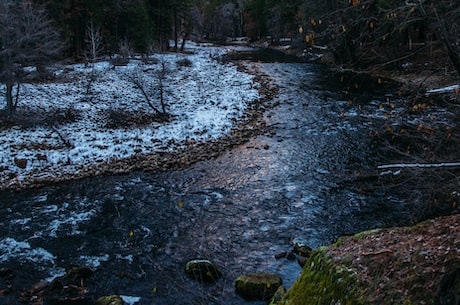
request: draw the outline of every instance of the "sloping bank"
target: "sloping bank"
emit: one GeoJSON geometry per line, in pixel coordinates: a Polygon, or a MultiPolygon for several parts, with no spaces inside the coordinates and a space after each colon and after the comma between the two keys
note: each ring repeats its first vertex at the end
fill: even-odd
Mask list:
{"type": "Polygon", "coordinates": [[[334,245],[317,249],[308,260],[298,280],[277,304],[303,305],[310,304],[405,304],[432,304],[455,305],[460,304],[460,213],[426,221],[414,226],[367,231],[353,236],[340,238],[334,245]]]}

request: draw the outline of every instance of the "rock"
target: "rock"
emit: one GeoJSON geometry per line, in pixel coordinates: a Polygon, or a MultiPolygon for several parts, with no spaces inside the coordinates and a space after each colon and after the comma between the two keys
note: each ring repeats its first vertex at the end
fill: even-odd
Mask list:
{"type": "Polygon", "coordinates": [[[110,296],[104,296],[99,298],[96,302],[97,305],[123,305],[123,301],[121,297],[117,295],[112,295],[110,296]]]}
{"type": "Polygon", "coordinates": [[[25,169],[27,167],[28,161],[27,159],[18,158],[14,158],[14,162],[16,166],[22,169],[25,169]]]}
{"type": "Polygon", "coordinates": [[[281,300],[286,293],[287,292],[284,286],[281,285],[276,291],[274,295],[270,301],[269,305],[278,305],[281,300]]]}
{"type": "Polygon", "coordinates": [[[236,293],[240,295],[247,300],[268,300],[272,298],[277,290],[282,284],[282,280],[279,276],[275,274],[261,273],[250,273],[238,277],[235,282],[235,289],[236,293]]]}
{"type": "Polygon", "coordinates": [[[286,258],[289,260],[295,260],[296,257],[294,253],[293,252],[289,252],[289,254],[288,252],[286,258]]]}
{"type": "Polygon", "coordinates": [[[333,245],[316,249],[308,259],[299,277],[279,303],[292,305],[317,304],[378,304],[382,305],[405,304],[417,304],[458,305],[460,297],[460,263],[456,249],[460,249],[459,233],[455,232],[460,222],[460,213],[425,221],[415,226],[372,230],[341,238],[333,245]]]}
{"type": "Polygon", "coordinates": [[[204,260],[198,259],[190,261],[186,264],[185,270],[187,274],[192,278],[199,281],[211,283],[215,283],[218,279],[222,277],[221,271],[209,260],[204,260]]]}
{"type": "Polygon", "coordinates": [[[300,241],[295,241],[294,244],[294,248],[293,252],[298,255],[305,257],[309,257],[311,254],[313,250],[308,246],[302,242],[300,241]]]}
{"type": "Polygon", "coordinates": [[[284,251],[276,254],[275,255],[275,259],[280,259],[286,257],[287,253],[287,252],[284,251]]]}

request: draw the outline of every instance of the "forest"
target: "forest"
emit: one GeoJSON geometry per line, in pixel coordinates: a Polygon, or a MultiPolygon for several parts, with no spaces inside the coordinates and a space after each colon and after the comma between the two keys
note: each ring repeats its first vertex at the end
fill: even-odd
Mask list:
{"type": "MultiPolygon", "coordinates": [[[[252,41],[268,40],[275,42],[282,38],[290,38],[298,48],[319,46],[328,48],[334,55],[334,62],[356,68],[366,68],[377,65],[387,68],[401,67],[406,59],[421,57],[441,58],[445,55],[449,58],[453,67],[460,73],[460,9],[455,0],[434,1],[422,0],[291,0],[287,1],[259,0],[123,0],[112,1],[66,0],[57,1],[37,0],[29,1],[3,0],[1,31],[3,35],[1,57],[4,63],[8,45],[8,39],[14,36],[4,34],[20,30],[11,28],[12,20],[23,23],[22,31],[27,32],[34,23],[25,19],[25,11],[30,10],[30,18],[47,17],[51,18],[47,40],[61,39],[61,57],[81,59],[90,57],[91,49],[99,55],[110,55],[130,52],[147,53],[155,51],[164,51],[171,48],[176,51],[183,49],[182,41],[186,40],[223,42],[232,37],[247,37],[252,41]],[[174,41],[173,46],[168,45],[170,40],[174,41]]],[[[49,53],[56,50],[56,46],[48,46],[49,53]]],[[[30,45],[35,41],[23,42],[30,45]]]]}
{"type": "Polygon", "coordinates": [[[305,0],[276,1],[272,0],[172,0],[128,0],[106,1],[71,0],[53,1],[36,0],[30,1],[2,0],[0,16],[0,79],[6,86],[7,115],[11,116],[15,106],[13,99],[13,85],[20,83],[26,66],[36,66],[41,72],[49,60],[60,59],[93,62],[102,57],[112,57],[116,54],[125,58],[135,54],[150,54],[167,51],[183,51],[187,40],[225,43],[238,37],[245,37],[255,45],[275,45],[281,41],[290,41],[297,54],[303,54],[305,50],[326,51],[329,55],[329,62],[352,71],[416,70],[447,71],[449,78],[460,76],[460,9],[454,0],[431,1],[413,0],[337,0],[333,1],[305,0]]]}

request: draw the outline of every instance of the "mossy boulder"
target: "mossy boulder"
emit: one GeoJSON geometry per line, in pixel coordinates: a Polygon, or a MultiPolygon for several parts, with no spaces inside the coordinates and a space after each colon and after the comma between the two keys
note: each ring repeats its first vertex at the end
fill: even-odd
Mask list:
{"type": "Polygon", "coordinates": [[[116,295],[113,295],[109,296],[105,296],[101,297],[96,301],[96,305],[122,305],[124,304],[122,299],[120,296],[116,295]]]}
{"type": "Polygon", "coordinates": [[[398,304],[457,305],[460,298],[460,259],[456,250],[460,248],[460,242],[458,226],[460,222],[460,213],[426,221],[414,226],[367,231],[356,235],[340,238],[336,244],[315,250],[306,262],[301,275],[277,305],[287,305],[372,304],[389,305],[398,304]]]}
{"type": "Polygon", "coordinates": [[[235,289],[236,293],[240,295],[247,300],[270,300],[275,294],[278,288],[282,285],[282,281],[281,277],[275,274],[263,273],[248,273],[250,274],[245,274],[238,277],[235,282],[235,289]]]}
{"type": "Polygon", "coordinates": [[[345,266],[341,265],[335,266],[325,250],[328,248],[320,248],[312,253],[306,264],[300,277],[289,290],[278,304],[306,305],[311,304],[352,304],[356,305],[363,304],[356,287],[355,275],[353,271],[345,266]]]}
{"type": "Polygon", "coordinates": [[[186,274],[192,278],[201,282],[214,283],[220,278],[222,277],[222,273],[211,261],[207,260],[199,259],[194,260],[190,261],[186,264],[185,270],[186,274]]]}

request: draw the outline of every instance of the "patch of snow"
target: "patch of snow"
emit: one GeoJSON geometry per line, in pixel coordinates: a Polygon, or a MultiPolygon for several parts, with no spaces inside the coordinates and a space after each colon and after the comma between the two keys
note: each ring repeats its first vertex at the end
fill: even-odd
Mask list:
{"type": "Polygon", "coordinates": [[[55,256],[49,252],[42,248],[32,248],[30,244],[26,242],[16,240],[10,237],[6,237],[0,241],[0,262],[5,262],[11,259],[15,259],[21,262],[30,262],[38,264],[36,265],[46,264],[50,264],[54,265],[55,256]]]}
{"type": "Polygon", "coordinates": [[[133,305],[139,302],[140,301],[140,297],[129,296],[121,295],[120,296],[120,297],[126,305],[133,305]]]}
{"type": "MultiPolygon", "coordinates": [[[[108,62],[95,63],[93,72],[91,65],[78,64],[62,67],[55,72],[61,79],[53,83],[21,84],[19,111],[36,115],[36,120],[56,110],[56,116],[63,115],[68,111],[76,114],[76,119],[68,122],[50,122],[55,124],[38,124],[25,128],[14,127],[0,130],[0,186],[20,185],[29,178],[43,179],[76,174],[89,167],[131,157],[135,155],[150,154],[157,152],[171,152],[184,147],[186,141],[192,140],[197,143],[204,142],[218,138],[231,131],[236,120],[241,119],[248,105],[260,97],[253,76],[240,71],[233,64],[223,64],[213,59],[227,51],[223,48],[209,47],[189,43],[189,48],[195,53],[190,55],[178,54],[163,54],[155,56],[161,64],[144,63],[141,59],[131,59],[128,65],[114,67],[108,62]],[[129,78],[135,77],[145,85],[145,89],[155,107],[161,109],[159,101],[159,76],[163,63],[167,71],[163,83],[163,89],[167,112],[173,116],[172,121],[165,123],[153,122],[147,125],[107,127],[109,111],[121,111],[131,114],[155,115],[154,109],[149,106],[143,94],[129,78]],[[193,63],[190,67],[177,65],[177,61],[188,59],[193,63]],[[95,76],[87,95],[87,86],[92,72],[95,76]],[[25,167],[16,165],[18,159],[28,160],[25,167]]],[[[0,86],[0,95],[5,95],[5,86],[0,86]]],[[[5,100],[0,98],[0,108],[5,106],[5,100]]]]}
{"type": "Polygon", "coordinates": [[[101,263],[103,262],[107,262],[109,259],[109,255],[107,254],[99,256],[80,256],[80,258],[79,258],[83,265],[87,267],[96,268],[100,267],[101,263]]]}
{"type": "Polygon", "coordinates": [[[126,260],[127,262],[131,264],[132,262],[133,264],[133,255],[128,255],[124,256],[120,254],[117,254],[116,257],[116,259],[121,260],[126,260]]]}
{"type": "Polygon", "coordinates": [[[50,283],[57,278],[65,276],[67,273],[65,269],[66,268],[53,268],[55,269],[51,269],[50,272],[49,277],[48,277],[44,279],[45,281],[50,283]]]}

